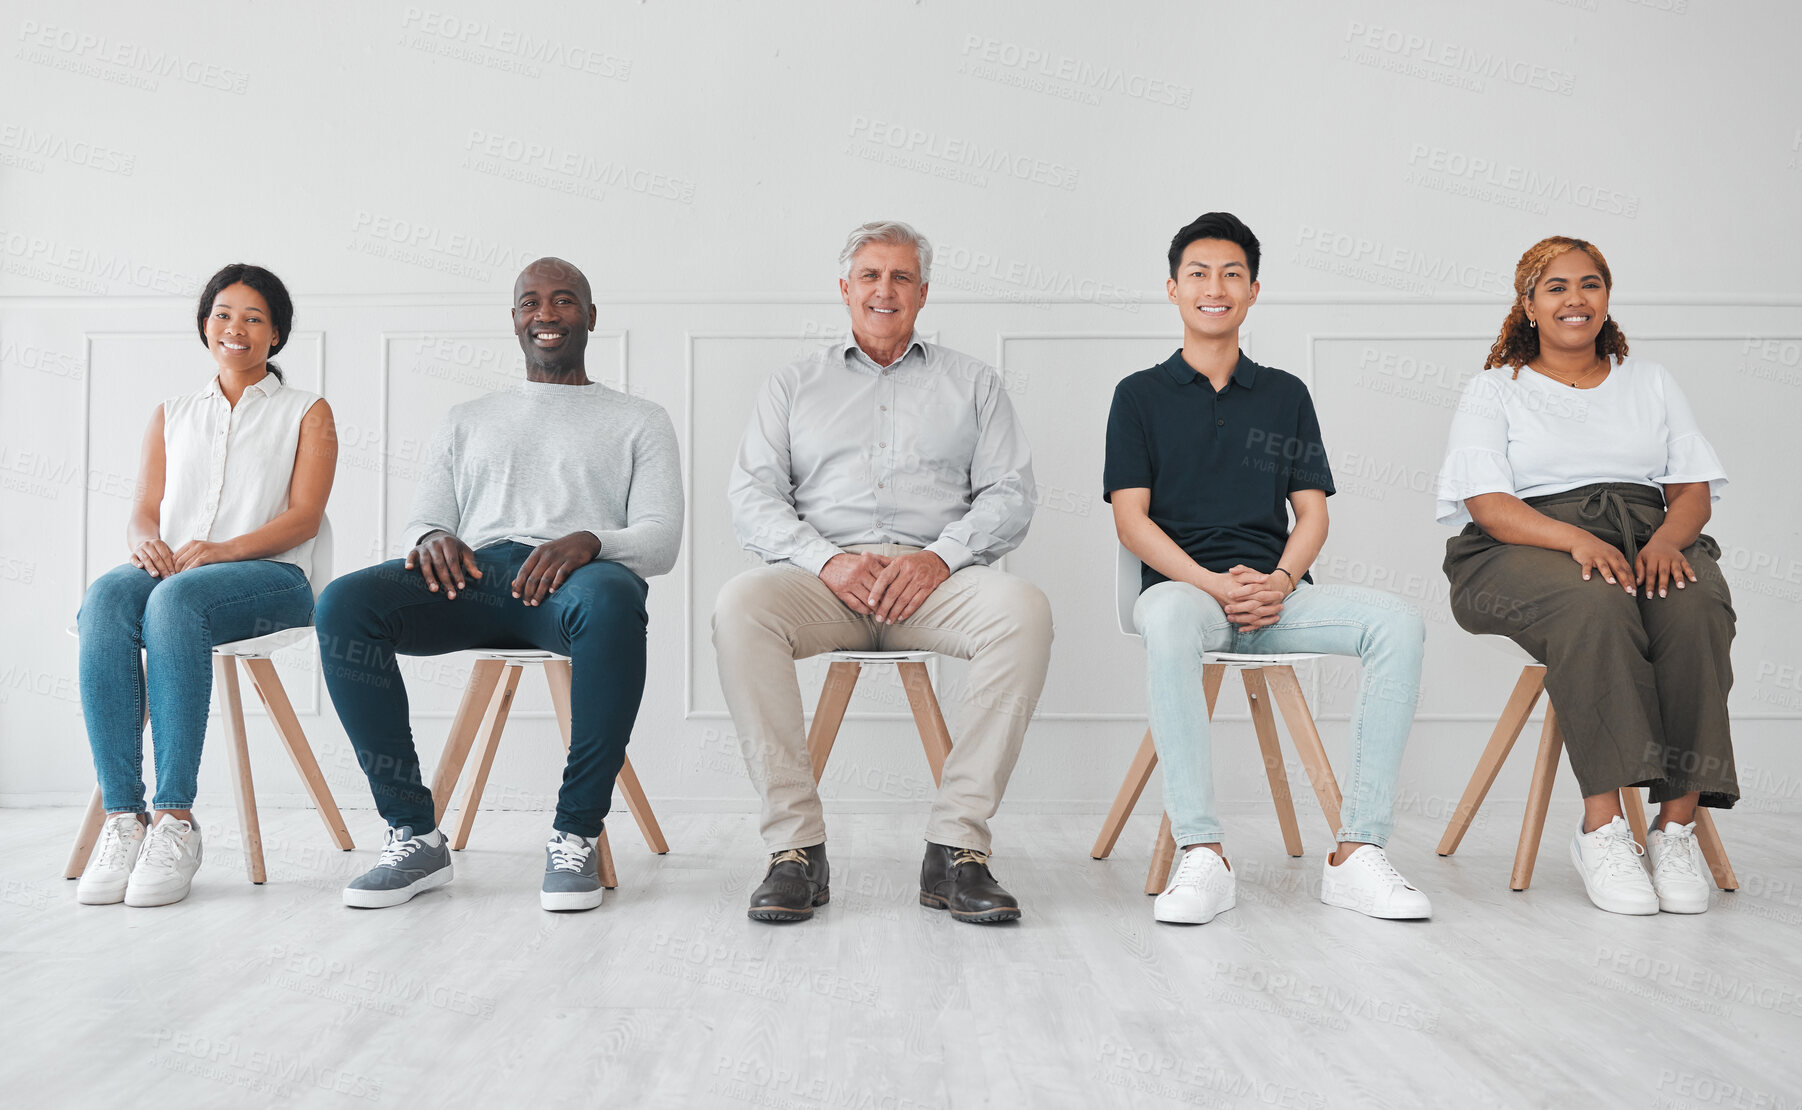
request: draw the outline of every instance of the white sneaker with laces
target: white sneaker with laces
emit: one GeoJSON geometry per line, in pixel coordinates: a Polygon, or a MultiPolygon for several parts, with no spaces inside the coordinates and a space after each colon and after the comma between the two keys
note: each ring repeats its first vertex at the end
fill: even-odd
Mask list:
{"type": "Polygon", "coordinates": [[[108,815],[103,825],[98,842],[79,880],[77,891],[77,903],[91,905],[114,904],[124,900],[129,879],[138,859],[146,837],[145,823],[138,813],[125,812],[108,815]]]}
{"type": "Polygon", "coordinates": [[[1659,911],[1659,899],[1641,861],[1644,851],[1634,840],[1630,828],[1624,818],[1616,816],[1606,825],[1587,833],[1583,831],[1581,820],[1571,845],[1571,857],[1592,903],[1607,912],[1629,915],[1652,915],[1659,911]]]}
{"type": "Polygon", "coordinates": [[[192,879],[202,860],[202,838],[198,826],[165,814],[149,832],[129,879],[124,900],[127,905],[137,907],[161,906],[178,902],[188,895],[192,879]]]}
{"type": "Polygon", "coordinates": [[[1698,914],[1708,910],[1712,883],[1704,864],[1694,833],[1695,824],[1668,822],[1662,830],[1654,829],[1647,835],[1646,856],[1651,866],[1651,880],[1660,910],[1667,913],[1698,914]]]}
{"type": "Polygon", "coordinates": [[[1185,850],[1164,892],[1157,896],[1154,905],[1154,917],[1158,922],[1185,924],[1206,924],[1219,913],[1232,909],[1236,904],[1236,879],[1221,855],[1203,845],[1185,850]]]}
{"type": "Polygon", "coordinates": [[[1332,866],[1330,854],[1323,865],[1321,899],[1327,905],[1350,909],[1379,919],[1424,919],[1430,917],[1431,907],[1428,896],[1408,882],[1392,865],[1383,848],[1369,843],[1358,848],[1338,866],[1332,866]]]}

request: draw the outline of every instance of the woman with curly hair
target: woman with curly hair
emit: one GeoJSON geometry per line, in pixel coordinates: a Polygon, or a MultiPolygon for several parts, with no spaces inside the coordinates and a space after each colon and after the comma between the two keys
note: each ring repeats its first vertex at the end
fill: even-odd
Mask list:
{"type": "Polygon", "coordinates": [[[1727,707],[1735,617],[1715,541],[1702,532],[1726,475],[1679,386],[1664,366],[1628,355],[1627,340],[1608,312],[1612,275],[1600,251],[1584,240],[1551,236],[1522,255],[1515,274],[1516,300],[1484,367],[1461,398],[1438,482],[1438,520],[1465,528],[1448,543],[1445,563],[1454,617],[1470,633],[1506,635],[1546,666],[1546,682],[1584,798],[1584,820],[1572,839],[1571,855],[1592,903],[1615,914],[1700,913],[1708,908],[1711,887],[1694,835],[1696,806],[1730,808],[1738,797],[1727,707]],[[1642,854],[1624,820],[1620,788],[1647,786],[1661,810],[1642,854]]]}

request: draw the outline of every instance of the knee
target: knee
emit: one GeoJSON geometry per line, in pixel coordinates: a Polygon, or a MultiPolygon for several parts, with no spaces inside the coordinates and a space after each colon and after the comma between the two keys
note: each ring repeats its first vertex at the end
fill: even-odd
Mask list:
{"type": "Polygon", "coordinates": [[[357,581],[363,571],[334,579],[320,594],[315,606],[314,623],[322,637],[352,627],[359,615],[368,613],[368,607],[361,595],[357,581]]]}
{"type": "Polygon", "coordinates": [[[648,621],[645,605],[645,591],[640,581],[627,570],[609,565],[593,575],[585,575],[567,582],[559,591],[562,618],[566,632],[573,638],[585,632],[635,630],[642,633],[648,621]]]}
{"type": "Polygon", "coordinates": [[[1141,595],[1134,612],[1135,624],[1148,649],[1176,647],[1187,644],[1199,647],[1211,623],[1224,623],[1224,614],[1213,600],[1194,588],[1175,583],[1160,583],[1141,595]]]}
{"type": "Polygon", "coordinates": [[[108,573],[95,580],[84,595],[77,617],[77,627],[82,636],[103,636],[138,627],[147,599],[143,585],[132,578],[146,576],[144,572],[135,567],[122,567],[108,573]]]}
{"type": "Polygon", "coordinates": [[[206,599],[201,592],[194,589],[180,576],[174,576],[151,593],[144,610],[144,623],[147,630],[154,628],[193,628],[204,624],[207,608],[206,599]]]}
{"type": "Polygon", "coordinates": [[[1399,598],[1384,594],[1384,599],[1369,627],[1373,641],[1395,652],[1418,657],[1423,656],[1426,632],[1425,623],[1418,611],[1399,598]]]}
{"type": "Polygon", "coordinates": [[[1054,637],[1054,625],[1050,602],[1041,588],[1026,580],[1009,576],[1005,580],[1000,599],[1011,617],[1014,637],[1048,646],[1054,637]]]}
{"type": "Polygon", "coordinates": [[[760,626],[771,607],[772,592],[770,588],[771,568],[757,568],[736,575],[723,586],[717,596],[712,616],[713,639],[716,644],[744,634],[760,626]]]}

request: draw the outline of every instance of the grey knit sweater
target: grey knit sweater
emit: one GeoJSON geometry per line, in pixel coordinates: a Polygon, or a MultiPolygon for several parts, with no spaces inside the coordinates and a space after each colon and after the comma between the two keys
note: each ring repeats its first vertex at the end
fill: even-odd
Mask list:
{"type": "Polygon", "coordinates": [[[620,563],[643,578],[666,573],[676,564],[685,510],[679,452],[671,420],[662,406],[600,385],[572,386],[528,381],[453,407],[424,456],[421,478],[404,536],[413,541],[433,530],[450,531],[475,550],[505,540],[535,546],[584,529],[600,538],[600,558],[620,563]]]}

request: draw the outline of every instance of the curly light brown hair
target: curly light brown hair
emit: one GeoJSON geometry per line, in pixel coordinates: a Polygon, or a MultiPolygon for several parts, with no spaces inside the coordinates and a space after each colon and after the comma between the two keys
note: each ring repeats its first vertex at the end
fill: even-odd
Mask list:
{"type": "MultiPolygon", "coordinates": [[[[1552,236],[1537,242],[1520,257],[1514,276],[1515,300],[1483,367],[1512,366],[1516,378],[1520,368],[1539,355],[1538,330],[1530,325],[1525,308],[1537,283],[1553,260],[1567,251],[1581,250],[1593,258],[1606,289],[1612,291],[1611,271],[1601,252],[1592,243],[1572,237],[1552,236]]],[[[1610,318],[1606,319],[1596,339],[1596,353],[1601,356],[1627,356],[1628,345],[1621,328],[1610,318]]]]}

